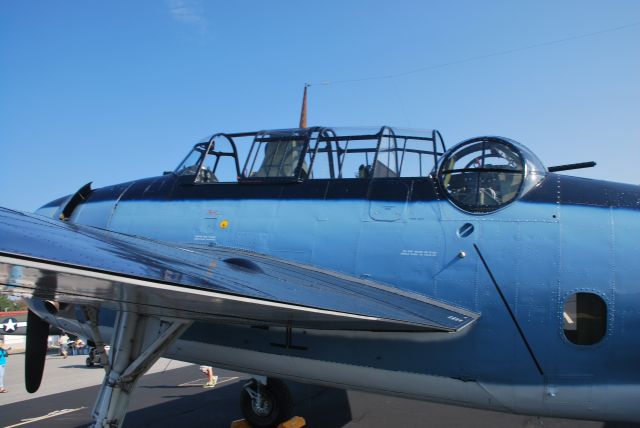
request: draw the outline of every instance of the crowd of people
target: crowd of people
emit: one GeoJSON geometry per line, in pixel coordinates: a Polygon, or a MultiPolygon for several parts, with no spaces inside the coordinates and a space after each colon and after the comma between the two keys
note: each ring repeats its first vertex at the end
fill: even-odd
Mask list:
{"type": "Polygon", "coordinates": [[[81,355],[88,354],[89,350],[85,342],[79,337],[75,340],[70,340],[69,336],[65,333],[58,338],[59,351],[60,355],[66,359],[70,352],[72,356],[73,355],[81,355]]]}
{"type": "MultiPolygon", "coordinates": [[[[89,348],[85,342],[80,338],[73,340],[64,332],[58,339],[59,355],[66,359],[71,351],[71,355],[81,355],[89,352],[89,348]]],[[[8,356],[9,356],[8,352],[12,348],[4,348],[4,342],[0,339],[0,393],[5,393],[9,391],[4,386],[4,375],[8,356]]],[[[207,376],[207,380],[203,387],[204,388],[212,388],[216,386],[218,379],[211,366],[200,365],[200,371],[207,376]]]]}
{"type": "MultiPolygon", "coordinates": [[[[89,349],[86,343],[80,338],[73,340],[72,341],[64,331],[63,334],[58,338],[59,354],[64,358],[68,357],[70,350],[72,355],[80,355],[88,353],[89,349]]],[[[11,347],[5,348],[4,341],[0,339],[0,393],[7,393],[8,391],[4,386],[4,376],[7,363],[7,359],[9,355],[8,351],[12,349],[11,347]]]]}

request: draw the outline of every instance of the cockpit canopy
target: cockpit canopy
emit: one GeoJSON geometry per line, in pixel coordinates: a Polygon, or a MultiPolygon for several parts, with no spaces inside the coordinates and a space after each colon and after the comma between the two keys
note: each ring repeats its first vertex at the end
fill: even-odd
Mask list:
{"type": "Polygon", "coordinates": [[[349,129],[318,127],[299,129],[276,130],[237,134],[216,134],[207,141],[198,144],[174,172],[181,176],[196,176],[195,183],[204,183],[237,181],[245,182],[292,181],[312,179],[362,179],[378,177],[426,177],[446,148],[439,131],[412,131],[384,126],[380,128],[349,129]],[[244,167],[240,170],[238,150],[249,147],[244,157],[244,167]],[[253,143],[236,146],[235,141],[251,138],[253,143]]]}
{"type": "Polygon", "coordinates": [[[450,149],[440,161],[437,177],[440,184],[450,201],[462,210],[474,213],[485,213],[492,212],[510,203],[540,182],[547,171],[538,158],[524,146],[512,140],[500,137],[479,137],[464,141],[450,149]]]}
{"type": "Polygon", "coordinates": [[[319,127],[230,134],[216,134],[206,141],[198,143],[176,170],[176,174],[195,184],[223,182],[264,183],[273,182],[290,182],[325,179],[363,179],[412,177],[417,178],[430,176],[436,180],[448,200],[460,209],[475,214],[490,213],[514,201],[540,182],[546,174],[546,169],[536,156],[524,146],[512,140],[500,137],[481,137],[465,140],[447,151],[439,131],[417,131],[384,126],[380,128],[351,129],[319,127]],[[239,161],[244,158],[242,170],[239,161]]]}

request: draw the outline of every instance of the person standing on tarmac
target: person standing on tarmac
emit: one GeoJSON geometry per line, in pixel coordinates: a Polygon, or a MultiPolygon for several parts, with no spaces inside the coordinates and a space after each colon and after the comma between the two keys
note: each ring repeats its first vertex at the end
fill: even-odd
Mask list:
{"type": "Polygon", "coordinates": [[[58,343],[60,347],[60,351],[63,358],[67,358],[68,354],[68,348],[69,336],[65,333],[67,332],[63,332],[63,334],[59,339],[58,343]]]}
{"type": "Polygon", "coordinates": [[[5,349],[4,348],[4,342],[0,341],[0,393],[5,393],[9,392],[4,388],[4,374],[6,365],[6,361],[8,354],[7,350],[11,350],[11,348],[5,349]]]}
{"type": "Polygon", "coordinates": [[[206,366],[202,365],[201,367],[200,365],[200,371],[208,376],[208,382],[203,385],[203,388],[213,388],[217,384],[218,376],[214,376],[213,370],[211,366],[206,366]]]}

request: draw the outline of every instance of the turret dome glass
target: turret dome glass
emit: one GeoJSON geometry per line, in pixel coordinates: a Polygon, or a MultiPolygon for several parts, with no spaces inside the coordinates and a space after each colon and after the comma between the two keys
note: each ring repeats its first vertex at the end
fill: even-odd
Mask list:
{"type": "Polygon", "coordinates": [[[514,141],[499,137],[480,137],[465,141],[455,146],[446,153],[439,165],[438,177],[440,185],[451,202],[463,210],[476,213],[485,213],[492,212],[512,202],[535,186],[544,177],[546,170],[537,157],[525,147],[514,141]]]}

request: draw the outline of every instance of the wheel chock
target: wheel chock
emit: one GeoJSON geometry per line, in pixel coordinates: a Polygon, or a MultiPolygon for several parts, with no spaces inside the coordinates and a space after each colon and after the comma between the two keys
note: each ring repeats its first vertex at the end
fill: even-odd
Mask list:
{"type": "MultiPolygon", "coordinates": [[[[306,420],[302,417],[296,416],[280,424],[279,424],[277,428],[301,428],[306,427],[306,420]]],[[[250,424],[246,420],[242,419],[240,420],[236,420],[231,423],[230,428],[252,428],[250,424]]]]}
{"type": "Polygon", "coordinates": [[[278,428],[302,428],[306,426],[306,420],[302,417],[296,416],[278,425],[278,428]]]}

